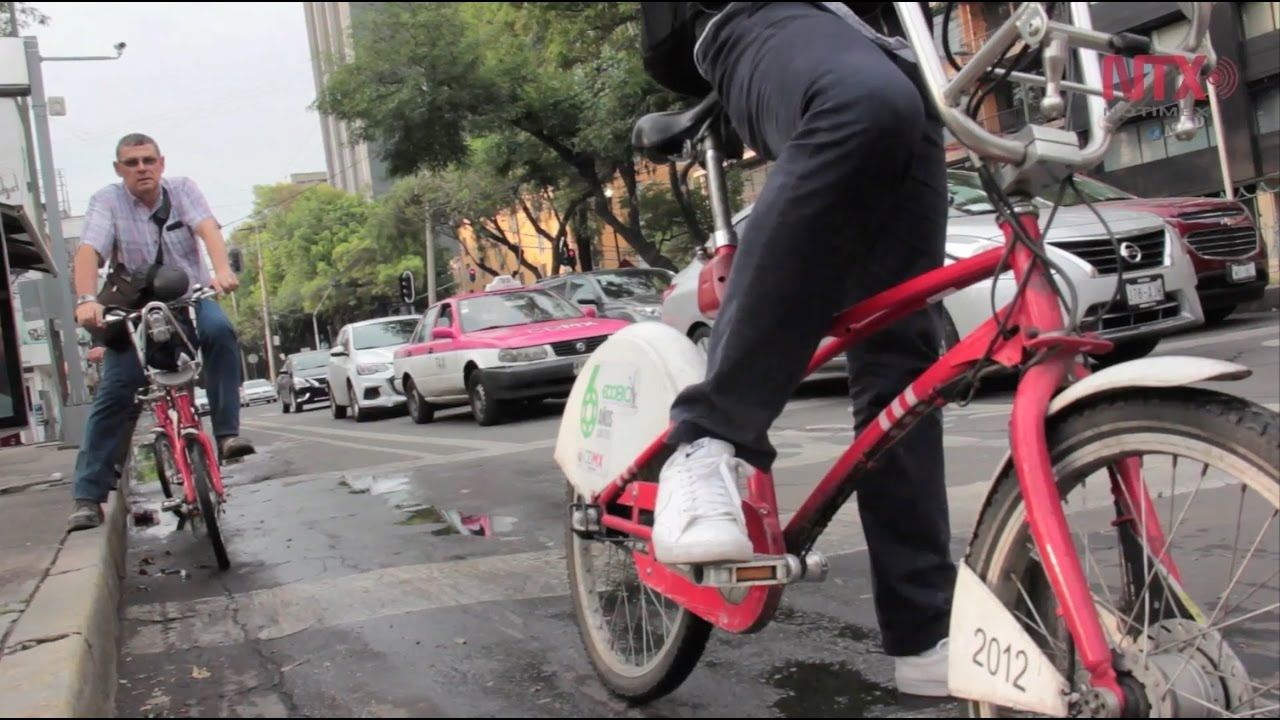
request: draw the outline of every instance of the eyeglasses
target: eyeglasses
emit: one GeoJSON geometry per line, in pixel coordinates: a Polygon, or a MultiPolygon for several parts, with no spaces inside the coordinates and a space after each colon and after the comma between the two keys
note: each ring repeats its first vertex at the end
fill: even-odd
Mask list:
{"type": "Polygon", "coordinates": [[[160,160],[155,156],[148,156],[141,158],[130,158],[124,161],[120,161],[122,165],[132,168],[138,167],[140,163],[148,167],[156,165],[160,160]]]}

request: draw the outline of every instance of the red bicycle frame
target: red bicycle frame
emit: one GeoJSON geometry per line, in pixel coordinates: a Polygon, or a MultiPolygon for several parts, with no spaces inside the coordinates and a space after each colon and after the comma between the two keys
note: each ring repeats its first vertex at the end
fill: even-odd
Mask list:
{"type": "MultiPolygon", "coordinates": [[[[750,478],[744,504],[749,534],[759,555],[776,556],[788,553],[803,557],[862,479],[873,461],[923,416],[948,403],[947,389],[956,388],[984,358],[1009,368],[1026,367],[1017,389],[1010,421],[1011,448],[1033,538],[1081,659],[1094,687],[1107,688],[1123,699],[1112,664],[1111,651],[1096,611],[1085,574],[1073,544],[1049,456],[1044,424],[1050,401],[1066,379],[1080,380],[1090,371],[1077,359],[1081,353],[1106,353],[1113,344],[1096,336],[1067,333],[1063,310],[1049,273],[1027,246],[1016,241],[1014,227],[1001,221],[1015,280],[1026,290],[943,356],[890,403],[856,438],[785,526],[781,527],[772,475],[758,472],[750,478]]],[[[950,293],[995,276],[1007,250],[995,249],[923,274],[840,313],[828,335],[836,339],[814,354],[808,374],[867,337],[950,293]]],[[[657,562],[649,550],[632,552],[639,576],[646,585],[723,630],[736,633],[756,632],[769,623],[780,601],[783,585],[750,586],[740,602],[729,602],[718,588],[699,584],[681,572],[657,562]]],[[[664,450],[665,432],[594,500],[603,509],[601,526],[651,542],[652,528],[641,522],[640,513],[654,509],[658,485],[644,479],[664,450]]],[[[1156,518],[1137,461],[1127,460],[1112,469],[1113,490],[1123,518],[1156,518]]],[[[1164,536],[1158,522],[1146,523],[1144,540],[1176,579],[1177,571],[1166,558],[1164,536]]],[[[1036,214],[1018,214],[1020,226],[1033,247],[1044,247],[1036,214]]],[[[716,267],[723,268],[729,258],[720,255],[716,267]]]]}
{"type": "Polygon", "coordinates": [[[151,408],[156,424],[154,431],[166,437],[173,451],[174,460],[183,482],[185,501],[192,505],[197,505],[197,499],[192,468],[188,462],[187,443],[193,439],[202,446],[214,491],[219,497],[225,493],[213,444],[205,432],[196,413],[192,396],[188,388],[165,388],[151,402],[151,408]]]}

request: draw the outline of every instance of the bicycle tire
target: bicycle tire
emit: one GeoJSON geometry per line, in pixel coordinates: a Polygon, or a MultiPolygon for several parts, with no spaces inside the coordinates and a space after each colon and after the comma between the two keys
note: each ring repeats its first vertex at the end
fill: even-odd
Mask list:
{"type": "Polygon", "coordinates": [[[153,453],[157,473],[163,494],[167,500],[173,498],[172,483],[166,468],[173,470],[175,479],[179,479],[180,474],[177,470],[176,457],[173,452],[172,445],[168,438],[164,436],[157,436],[153,445],[153,453]],[[166,457],[169,462],[165,463],[166,457]]]}
{"type": "MultiPolygon", "coordinates": [[[[1065,500],[1095,469],[1109,467],[1106,457],[1141,453],[1145,447],[1157,455],[1173,452],[1162,448],[1177,448],[1189,458],[1200,452],[1231,468],[1237,468],[1243,488],[1255,490],[1280,510],[1280,415],[1245,400],[1214,391],[1192,388],[1148,389],[1122,392],[1087,400],[1050,420],[1045,429],[1060,493],[1065,500]]],[[[1030,531],[1015,470],[1011,463],[997,480],[998,485],[978,522],[973,546],[966,561],[1008,608],[1023,607],[1023,626],[1031,632],[1028,616],[1035,616],[1050,644],[1058,640],[1069,663],[1075,647],[1056,610],[1058,601],[1031,550],[1030,531]]],[[[970,717],[997,717],[1004,711],[978,702],[967,702],[970,717]]],[[[1122,557],[1118,564],[1126,574],[1136,569],[1131,557],[1122,557]]],[[[1059,669],[1069,680],[1079,668],[1059,661],[1059,669]]],[[[1151,595],[1139,589],[1139,608],[1151,602],[1151,595]]],[[[1153,577],[1149,573],[1142,587],[1153,587],[1153,577]]],[[[1177,560],[1177,545],[1172,535],[1169,539],[1177,560]]],[[[956,646],[951,652],[965,652],[956,646]]]]}
{"type": "Polygon", "coordinates": [[[225,571],[230,568],[230,562],[221,533],[218,518],[218,506],[212,498],[212,483],[209,469],[210,465],[203,446],[197,442],[191,442],[188,446],[188,460],[191,467],[195,489],[206,534],[212,546],[219,570],[225,571]]]}
{"type": "MultiPolygon", "coordinates": [[[[613,626],[605,619],[602,605],[591,588],[585,584],[590,570],[582,565],[583,555],[593,546],[607,545],[603,541],[584,540],[573,531],[571,523],[566,523],[566,554],[570,588],[578,630],[592,666],[600,680],[612,694],[637,704],[643,704],[667,695],[677,689],[693,671],[705,649],[712,629],[712,625],[687,610],[676,606],[670,636],[666,635],[664,614],[664,643],[655,651],[653,659],[638,666],[630,665],[608,643],[604,633],[613,626]]],[[[570,504],[577,501],[575,492],[570,484],[567,494],[570,504]]],[[[629,553],[619,553],[625,556],[624,563],[629,562],[634,566],[629,553]]],[[[634,652],[634,640],[627,645],[634,652]]],[[[630,605],[625,610],[630,620],[630,605]]],[[[643,598],[643,589],[636,596],[643,598]]],[[[615,600],[614,611],[620,606],[615,600]]]]}

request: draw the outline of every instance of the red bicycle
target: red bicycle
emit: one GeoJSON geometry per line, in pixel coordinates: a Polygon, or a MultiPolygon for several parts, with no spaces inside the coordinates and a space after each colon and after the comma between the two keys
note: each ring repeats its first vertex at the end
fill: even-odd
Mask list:
{"type": "MultiPolygon", "coordinates": [[[[886,326],[960,289],[1012,270],[1017,296],[910,385],[858,436],[785,525],[780,515],[772,475],[756,472],[742,497],[757,558],[750,563],[671,567],[655,561],[650,549],[659,468],[668,456],[665,410],[681,386],[698,379],[705,366],[687,338],[659,323],[638,323],[613,336],[591,357],[569,399],[555,457],[569,477],[568,572],[580,633],[597,674],[613,693],[641,703],[671,692],[693,671],[713,627],[731,633],[755,633],[770,623],[788,582],[826,579],[828,563],[814,545],[883,451],[926,414],[969,397],[988,373],[1020,373],[1009,425],[1011,450],[994,475],[959,572],[950,629],[949,686],[976,717],[1028,712],[1060,716],[1257,716],[1280,711],[1280,591],[1276,586],[1280,553],[1280,416],[1254,403],[1194,384],[1247,378],[1251,371],[1235,363],[1191,357],[1152,357],[1093,372],[1087,358],[1109,352],[1111,343],[1079,328],[1080,312],[1045,249],[1037,195],[1069,186],[1072,172],[1098,163],[1131,103],[1103,104],[1098,51],[1186,56],[1213,52],[1205,43],[1211,3],[1193,3],[1187,37],[1178,49],[1153,48],[1148,39],[1093,31],[1086,3],[1072,3],[1072,24],[1054,21],[1040,3],[1023,3],[949,81],[918,3],[895,3],[936,105],[952,133],[975,154],[1006,245],[916,277],[838,314],[809,372],[886,326]],[[1083,149],[1075,131],[1031,125],[1013,137],[994,136],[958,108],[1018,42],[1043,50],[1045,77],[1007,70],[1003,75],[1046,88],[1042,109],[1049,118],[1063,117],[1062,90],[1088,94],[1092,133],[1083,149]],[[1074,45],[1085,82],[1067,83],[1062,77],[1074,45]],[[1198,500],[1205,516],[1187,517],[1198,500]]],[[[710,98],[691,110],[645,117],[637,126],[632,143],[656,157],[696,152],[703,159],[716,224],[715,255],[703,270],[699,295],[704,312],[715,311],[732,265],[734,245],[715,102],[710,98]]],[[[1182,101],[1179,134],[1194,130],[1190,101],[1182,101]]]]}
{"type": "Polygon", "coordinates": [[[195,328],[194,306],[198,301],[217,295],[214,290],[197,286],[188,298],[168,303],[150,302],[138,311],[128,313],[110,309],[106,314],[107,322],[129,322],[129,333],[149,383],[137,394],[138,401],[146,407],[155,421],[153,447],[161,487],[166,499],[162,504],[162,511],[177,513],[180,525],[189,524],[194,534],[199,535],[202,529],[212,546],[218,569],[226,571],[231,565],[219,527],[219,519],[226,496],[219,468],[219,457],[196,411],[194,385],[202,367],[199,354],[183,327],[195,328]],[[166,367],[158,367],[147,359],[154,356],[147,349],[168,345],[175,363],[166,367]],[[182,496],[174,497],[174,485],[181,485],[182,496]],[[182,313],[189,322],[180,322],[177,313],[182,313]]]}

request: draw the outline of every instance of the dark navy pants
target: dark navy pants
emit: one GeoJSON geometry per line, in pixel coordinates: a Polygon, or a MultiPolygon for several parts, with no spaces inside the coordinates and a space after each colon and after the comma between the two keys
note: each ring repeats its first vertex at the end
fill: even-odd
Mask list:
{"type": "MultiPolygon", "coordinates": [[[[775,162],[742,233],[725,300],[711,333],[707,380],[684,391],[672,407],[675,443],[710,435],[733,443],[740,457],[766,471],[777,457],[767,432],[786,405],[835,314],[855,302],[942,264],[948,208],[942,126],[917,84],[914,65],[886,52],[840,17],[807,3],[744,3],[711,25],[698,52],[730,119],[748,146],[775,162]]],[[[887,453],[857,495],[872,567],[876,606],[887,654],[910,655],[927,650],[947,635],[955,568],[950,558],[941,421],[935,413],[921,421],[887,453]]],[[[848,356],[855,425],[859,430],[938,357],[940,325],[928,309],[898,322],[853,349],[848,356]]]]}

